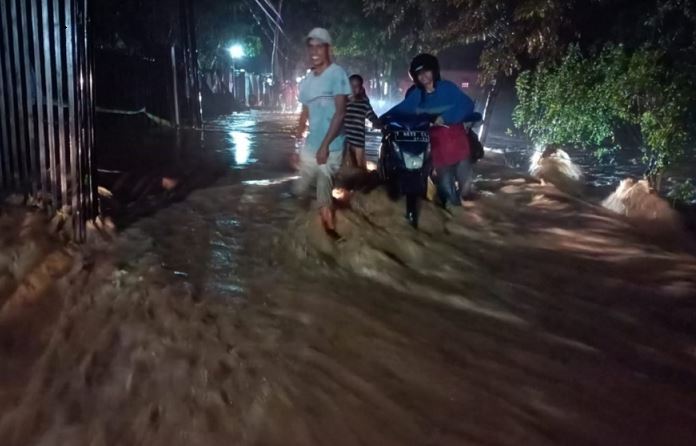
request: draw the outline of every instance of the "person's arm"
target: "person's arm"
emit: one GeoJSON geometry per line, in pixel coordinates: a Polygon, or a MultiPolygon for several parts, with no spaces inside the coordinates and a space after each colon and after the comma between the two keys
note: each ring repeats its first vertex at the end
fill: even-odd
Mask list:
{"type": "Polygon", "coordinates": [[[446,95],[454,100],[451,107],[442,113],[442,117],[445,124],[460,124],[464,122],[464,119],[473,113],[475,105],[471,98],[463,92],[453,83],[446,83],[446,95]]]}
{"type": "Polygon", "coordinates": [[[308,107],[305,105],[303,105],[299,119],[298,126],[296,132],[296,136],[299,140],[303,137],[305,132],[307,128],[308,115],[309,115],[308,107]]]}
{"type": "Polygon", "coordinates": [[[418,114],[417,110],[421,99],[421,92],[419,88],[415,88],[407,94],[404,100],[382,115],[381,119],[383,122],[386,118],[404,116],[413,116],[418,114]]]}
{"type": "Polygon", "coordinates": [[[290,158],[290,163],[294,169],[298,169],[300,161],[299,148],[299,143],[304,137],[305,132],[307,128],[307,124],[309,113],[308,109],[306,105],[302,105],[302,109],[295,134],[296,142],[295,149],[290,158]]]}
{"type": "Polygon", "coordinates": [[[334,139],[339,135],[343,127],[346,110],[347,96],[345,95],[338,95],[334,97],[336,111],[333,116],[328,130],[316,155],[318,164],[324,164],[327,162],[329,154],[329,146],[334,139]]]}
{"type": "Polygon", "coordinates": [[[366,117],[372,124],[373,128],[380,129],[383,127],[382,123],[374,111],[370,103],[368,101],[367,106],[368,110],[367,111],[366,117]]]}

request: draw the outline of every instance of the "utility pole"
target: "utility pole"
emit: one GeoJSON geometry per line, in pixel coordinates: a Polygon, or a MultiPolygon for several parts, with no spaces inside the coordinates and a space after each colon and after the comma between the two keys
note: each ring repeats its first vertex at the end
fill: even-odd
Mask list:
{"type": "MultiPolygon", "coordinates": [[[[273,77],[275,82],[281,83],[282,81],[281,76],[275,72],[277,71],[281,72],[278,69],[278,46],[279,36],[280,30],[278,25],[274,29],[273,44],[271,62],[271,73],[273,77]]],[[[282,21],[282,12],[283,0],[279,0],[278,13],[279,14],[278,21],[279,25],[282,21]]]]}
{"type": "Polygon", "coordinates": [[[499,91],[499,83],[497,79],[494,79],[488,94],[484,109],[482,122],[480,139],[481,143],[485,146],[490,130],[490,125],[495,104],[499,91]]]}
{"type": "Polygon", "coordinates": [[[200,92],[199,75],[195,31],[195,19],[193,3],[191,0],[180,0],[181,25],[183,47],[184,51],[184,63],[186,68],[187,82],[185,83],[188,102],[188,111],[191,118],[191,125],[199,128],[202,124],[202,112],[200,98],[200,92]]]}
{"type": "Polygon", "coordinates": [[[175,44],[171,44],[171,57],[172,79],[174,115],[174,119],[177,130],[179,128],[181,123],[180,120],[179,97],[178,84],[178,74],[176,58],[176,48],[175,44]]]}

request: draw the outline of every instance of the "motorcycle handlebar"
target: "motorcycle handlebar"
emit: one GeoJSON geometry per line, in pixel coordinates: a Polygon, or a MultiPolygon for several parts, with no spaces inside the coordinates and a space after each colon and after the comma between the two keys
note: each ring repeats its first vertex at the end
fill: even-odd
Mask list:
{"type": "MultiPolygon", "coordinates": [[[[405,123],[406,125],[411,124],[416,124],[416,125],[427,122],[432,123],[440,114],[418,113],[420,114],[404,115],[397,115],[399,114],[389,115],[386,114],[380,117],[380,120],[387,125],[405,123]]],[[[473,112],[465,117],[462,121],[463,124],[472,124],[482,121],[482,114],[478,112],[473,112]]]]}

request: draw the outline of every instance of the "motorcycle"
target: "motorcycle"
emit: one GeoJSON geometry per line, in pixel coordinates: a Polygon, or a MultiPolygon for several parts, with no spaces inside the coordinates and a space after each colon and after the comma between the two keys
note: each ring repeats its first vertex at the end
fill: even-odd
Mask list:
{"type": "Polygon", "coordinates": [[[427,181],[430,169],[429,164],[430,147],[429,130],[431,123],[430,117],[422,115],[417,117],[393,119],[386,120],[383,130],[382,146],[380,151],[379,168],[380,177],[386,186],[388,194],[392,200],[396,200],[403,196],[406,196],[406,218],[414,228],[418,227],[420,200],[427,192],[427,181]]]}
{"type": "MultiPolygon", "coordinates": [[[[431,172],[430,157],[430,143],[429,130],[435,116],[422,114],[415,116],[386,116],[382,118],[384,123],[382,143],[379,162],[379,171],[382,182],[386,185],[387,191],[391,199],[396,200],[405,195],[406,201],[406,218],[413,227],[417,229],[419,216],[421,198],[426,195],[428,178],[431,172]]],[[[464,120],[468,125],[469,144],[472,151],[472,161],[474,162],[483,156],[483,149],[471,128],[475,123],[481,120],[481,113],[474,112],[464,120]],[[480,147],[480,152],[475,148],[475,143],[480,147]]]]}

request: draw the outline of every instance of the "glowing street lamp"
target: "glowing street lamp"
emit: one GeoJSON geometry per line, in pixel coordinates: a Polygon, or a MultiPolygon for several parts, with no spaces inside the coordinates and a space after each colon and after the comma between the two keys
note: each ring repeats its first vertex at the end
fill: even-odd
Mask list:
{"type": "Polygon", "coordinates": [[[228,53],[229,51],[230,57],[234,60],[243,59],[245,56],[245,52],[244,47],[240,44],[234,44],[228,48],[228,53]]]}
{"type": "MultiPolygon", "coordinates": [[[[236,95],[237,82],[236,75],[237,77],[236,61],[245,58],[245,49],[241,44],[237,43],[232,45],[227,49],[230,56],[232,60],[232,72],[235,79],[234,82],[234,90],[236,95]]],[[[242,72],[245,70],[239,70],[242,72]]]]}

